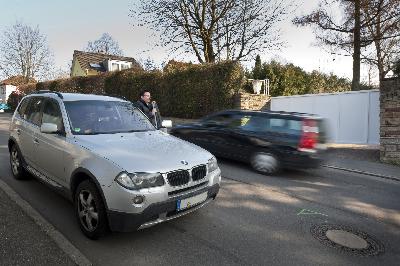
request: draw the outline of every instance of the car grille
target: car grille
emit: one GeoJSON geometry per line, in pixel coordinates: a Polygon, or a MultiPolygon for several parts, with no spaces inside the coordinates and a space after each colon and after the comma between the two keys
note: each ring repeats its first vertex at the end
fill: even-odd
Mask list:
{"type": "Polygon", "coordinates": [[[208,182],[206,181],[204,182],[203,182],[193,186],[181,189],[176,190],[169,192],[168,191],[168,196],[172,197],[178,194],[179,194],[189,191],[194,190],[198,188],[202,187],[208,184],[208,182]]]}
{"type": "Polygon", "coordinates": [[[203,179],[206,175],[206,166],[204,165],[200,165],[202,166],[198,166],[192,169],[192,177],[193,181],[197,181],[203,179]]]}
{"type": "Polygon", "coordinates": [[[170,185],[173,186],[179,186],[187,184],[189,181],[189,172],[186,170],[179,170],[181,171],[172,172],[167,174],[167,179],[170,185]]]}

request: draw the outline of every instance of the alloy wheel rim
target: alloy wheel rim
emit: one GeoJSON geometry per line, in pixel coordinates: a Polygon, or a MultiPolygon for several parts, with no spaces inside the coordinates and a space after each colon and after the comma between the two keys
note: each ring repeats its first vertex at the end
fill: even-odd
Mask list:
{"type": "Polygon", "coordinates": [[[16,175],[19,173],[20,159],[19,161],[18,151],[14,148],[13,147],[11,154],[11,163],[13,174],[16,175]]]}
{"type": "Polygon", "coordinates": [[[258,154],[254,157],[253,161],[253,165],[255,169],[261,172],[267,173],[271,173],[275,171],[276,170],[278,165],[277,161],[272,155],[264,154],[258,154]]]}
{"type": "Polygon", "coordinates": [[[78,209],[79,219],[82,225],[87,231],[91,232],[95,230],[96,230],[98,223],[98,213],[94,199],[92,194],[87,190],[83,190],[79,192],[78,201],[78,209]]]}

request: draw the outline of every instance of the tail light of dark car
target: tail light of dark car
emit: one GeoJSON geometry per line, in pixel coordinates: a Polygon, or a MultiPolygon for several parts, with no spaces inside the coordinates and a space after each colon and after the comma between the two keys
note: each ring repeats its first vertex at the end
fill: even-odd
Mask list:
{"type": "Polygon", "coordinates": [[[298,146],[298,150],[303,151],[314,152],[316,147],[318,143],[319,132],[318,128],[317,121],[316,121],[312,119],[304,119],[302,122],[302,131],[299,144],[298,146]]]}

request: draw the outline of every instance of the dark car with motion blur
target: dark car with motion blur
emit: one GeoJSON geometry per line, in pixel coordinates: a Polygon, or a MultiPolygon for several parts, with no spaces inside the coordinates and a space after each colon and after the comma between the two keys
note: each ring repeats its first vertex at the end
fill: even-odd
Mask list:
{"type": "Polygon", "coordinates": [[[301,169],[318,167],[322,161],[321,157],[322,151],[326,149],[326,132],[324,128],[324,120],[316,115],[303,113],[267,111],[233,110],[228,110],[209,115],[196,122],[176,126],[171,129],[171,134],[206,149],[218,157],[226,158],[250,163],[255,170],[264,174],[274,174],[284,168],[301,169]]]}

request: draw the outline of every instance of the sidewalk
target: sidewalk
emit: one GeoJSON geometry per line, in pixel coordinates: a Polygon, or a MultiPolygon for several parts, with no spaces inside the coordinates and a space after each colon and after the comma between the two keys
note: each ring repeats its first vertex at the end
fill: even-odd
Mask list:
{"type": "Polygon", "coordinates": [[[22,199],[5,183],[0,178],[0,265],[92,265],[71,243],[43,218],[26,202],[22,199]]]}
{"type": "Polygon", "coordinates": [[[339,148],[331,147],[326,151],[325,158],[324,167],[347,171],[374,176],[382,178],[400,181],[400,167],[393,165],[379,162],[379,149],[376,149],[376,147],[369,147],[355,148],[350,145],[346,148],[344,144],[339,148]]]}

